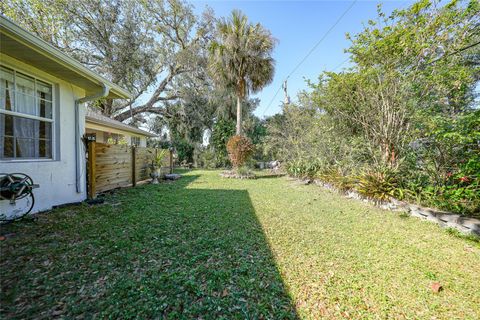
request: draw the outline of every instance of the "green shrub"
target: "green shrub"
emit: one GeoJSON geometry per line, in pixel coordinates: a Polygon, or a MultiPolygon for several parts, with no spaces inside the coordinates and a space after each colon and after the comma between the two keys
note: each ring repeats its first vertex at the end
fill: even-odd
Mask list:
{"type": "Polygon", "coordinates": [[[438,9],[427,5],[423,6],[426,2],[393,15],[403,23],[394,23],[386,28],[367,28],[360,34],[353,37],[349,52],[356,57],[354,68],[341,73],[327,72],[319,77],[318,83],[310,83],[312,91],[300,93],[296,102],[284,105],[281,113],[266,120],[267,135],[264,140],[264,150],[282,162],[288,174],[300,178],[318,178],[342,190],[355,189],[367,197],[386,200],[392,197],[465,215],[480,217],[480,110],[476,92],[479,83],[478,68],[470,64],[470,54],[445,57],[441,62],[427,65],[423,63],[436,57],[403,55],[398,52],[415,52],[423,48],[425,39],[435,39],[439,42],[452,38],[443,36],[450,32],[462,34],[461,41],[473,36],[470,18],[478,8],[467,10],[457,1],[438,9]],[[442,22],[432,28],[426,28],[423,37],[412,41],[418,34],[409,32],[404,26],[422,24],[433,16],[442,22]],[[384,42],[387,37],[404,40],[384,42]]]}
{"type": "Polygon", "coordinates": [[[194,161],[193,160],[194,146],[186,140],[184,139],[180,139],[173,142],[173,147],[174,147],[178,157],[178,160],[181,164],[181,162],[185,162],[189,163],[194,161]]]}
{"type": "Polygon", "coordinates": [[[248,166],[242,166],[237,169],[237,173],[238,175],[246,177],[251,176],[254,174],[248,166]]]}
{"type": "Polygon", "coordinates": [[[213,169],[217,168],[216,156],[215,151],[211,148],[204,148],[206,149],[200,151],[196,160],[196,165],[199,167],[209,169],[213,169]]]}
{"type": "Polygon", "coordinates": [[[462,183],[439,186],[427,186],[419,190],[414,194],[415,196],[408,199],[423,205],[433,207],[466,215],[476,216],[480,217],[480,187],[477,180],[470,184],[462,183]]]}
{"type": "Polygon", "coordinates": [[[295,161],[290,161],[286,163],[286,170],[289,175],[300,178],[314,178],[321,167],[320,163],[317,161],[293,160],[295,161]]]}
{"type": "Polygon", "coordinates": [[[215,155],[215,167],[225,167],[230,166],[230,163],[226,147],[227,143],[231,137],[235,135],[235,122],[227,120],[221,119],[214,124],[212,131],[212,134],[210,140],[213,151],[215,155]]]}

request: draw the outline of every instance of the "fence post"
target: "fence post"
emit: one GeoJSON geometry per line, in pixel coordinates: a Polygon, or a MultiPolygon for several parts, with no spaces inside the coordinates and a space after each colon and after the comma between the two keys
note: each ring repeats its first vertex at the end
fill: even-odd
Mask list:
{"type": "Polygon", "coordinates": [[[96,198],[96,155],[95,151],[96,147],[96,142],[94,141],[89,141],[88,144],[88,198],[92,199],[96,198]]]}
{"type": "Polygon", "coordinates": [[[131,149],[132,153],[132,186],[135,187],[136,185],[136,151],[136,147],[134,144],[131,149]]]}
{"type": "Polygon", "coordinates": [[[170,174],[174,173],[173,172],[173,152],[170,148],[169,150],[169,158],[170,156],[169,161],[170,159],[169,163],[170,161],[169,165],[170,163],[170,174]]]}

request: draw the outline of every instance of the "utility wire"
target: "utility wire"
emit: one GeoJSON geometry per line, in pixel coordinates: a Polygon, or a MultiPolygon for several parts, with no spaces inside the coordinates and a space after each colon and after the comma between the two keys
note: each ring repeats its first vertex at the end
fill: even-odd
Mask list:
{"type": "MultiPolygon", "coordinates": [[[[286,78],[286,80],[295,73],[298,69],[308,58],[317,48],[330,33],[338,24],[342,19],[351,9],[355,4],[358,0],[354,0],[351,4],[342,14],[335,22],[325,33],[322,37],[312,48],[305,56],[295,67],[288,75],[286,78]]],[[[280,91],[282,87],[280,86],[277,90],[270,102],[264,110],[263,114],[264,116],[266,112],[272,104],[280,91]]],[[[346,61],[342,63],[342,64],[346,62],[347,60],[346,61]]]]}
{"type": "Polygon", "coordinates": [[[332,71],[333,72],[335,71],[342,66],[351,59],[350,58],[349,56],[347,59],[346,59],[342,62],[333,68],[332,71]]]}
{"type": "Polygon", "coordinates": [[[266,112],[272,104],[274,101],[276,97],[280,91],[282,87],[280,86],[277,90],[267,106],[264,110],[263,115],[264,116],[266,112]]]}
{"type": "Polygon", "coordinates": [[[354,0],[351,4],[342,14],[335,22],[326,32],[322,37],[307,54],[297,65],[287,77],[287,79],[297,71],[298,69],[308,58],[316,49],[330,33],[338,24],[342,19],[351,9],[355,4],[358,0],[354,0]]]}

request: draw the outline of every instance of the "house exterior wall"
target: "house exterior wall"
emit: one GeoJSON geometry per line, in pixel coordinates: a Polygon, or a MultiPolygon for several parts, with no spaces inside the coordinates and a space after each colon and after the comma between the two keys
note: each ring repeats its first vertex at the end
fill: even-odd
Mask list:
{"type": "Polygon", "coordinates": [[[123,135],[128,145],[131,145],[131,137],[140,137],[140,147],[146,147],[146,136],[139,135],[126,131],[114,128],[107,127],[99,124],[93,123],[86,121],[86,133],[96,133],[96,142],[107,143],[107,138],[106,137],[108,133],[118,134],[123,135]]]}
{"type": "Polygon", "coordinates": [[[147,146],[146,141],[146,137],[142,136],[141,138],[140,136],[140,147],[145,147],[147,146]]]}
{"type": "MultiPolygon", "coordinates": [[[[35,203],[32,213],[51,209],[54,205],[83,201],[86,197],[86,170],[85,149],[81,142],[80,165],[82,191],[77,193],[76,186],[75,140],[75,117],[74,108],[75,100],[85,96],[84,90],[33,67],[4,54],[0,54],[0,61],[3,65],[45,81],[53,83],[54,93],[55,122],[54,126],[53,159],[49,160],[0,160],[0,172],[7,173],[21,172],[31,176],[34,182],[40,185],[39,189],[34,189],[35,203]]],[[[83,135],[85,128],[85,106],[80,106],[79,120],[80,124],[80,134],[83,135]]]]}
{"type": "MultiPolygon", "coordinates": [[[[96,142],[102,143],[106,143],[106,142],[104,138],[104,132],[102,131],[93,129],[86,127],[85,131],[87,135],[88,134],[95,134],[96,138],[96,142]]],[[[88,126],[88,124],[85,125],[88,126]]]]}

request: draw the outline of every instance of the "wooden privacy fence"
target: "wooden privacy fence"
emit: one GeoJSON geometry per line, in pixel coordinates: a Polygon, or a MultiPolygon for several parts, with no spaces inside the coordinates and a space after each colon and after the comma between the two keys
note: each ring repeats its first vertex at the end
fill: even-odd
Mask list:
{"type": "MultiPolygon", "coordinates": [[[[116,145],[99,143],[94,141],[88,141],[87,175],[88,185],[88,194],[89,198],[95,198],[97,194],[106,191],[121,187],[134,186],[139,182],[149,179],[149,168],[159,149],[124,145],[116,145]]],[[[163,161],[162,170],[167,171],[171,173],[173,168],[172,153],[170,150],[163,161]]]]}

